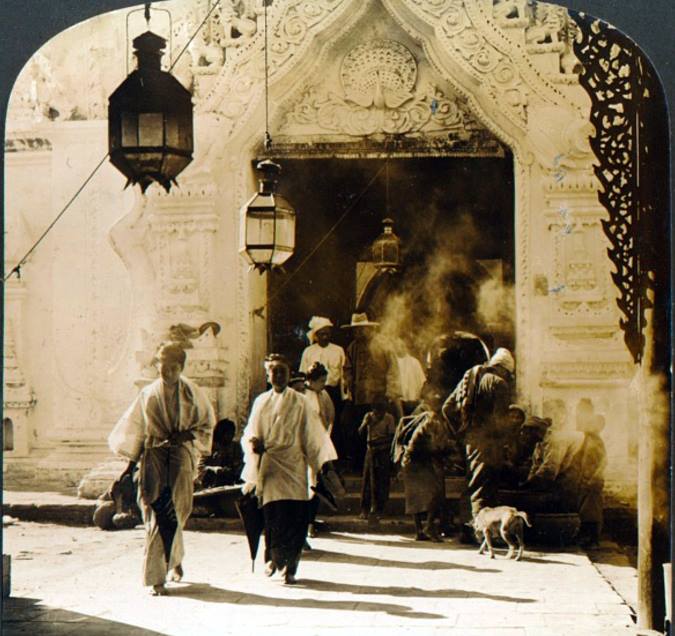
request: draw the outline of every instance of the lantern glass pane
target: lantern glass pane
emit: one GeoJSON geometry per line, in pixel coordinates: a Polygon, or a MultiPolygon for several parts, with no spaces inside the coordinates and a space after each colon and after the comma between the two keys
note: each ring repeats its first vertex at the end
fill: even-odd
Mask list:
{"type": "Polygon", "coordinates": [[[394,242],[387,242],[382,244],[382,260],[387,263],[398,263],[398,245],[394,242]]]}
{"type": "Polygon", "coordinates": [[[162,146],[164,142],[164,118],[162,113],[139,113],[138,118],[138,126],[139,146],[162,146]]]}
{"type": "Polygon", "coordinates": [[[295,243],[295,215],[292,210],[281,209],[277,209],[276,228],[276,244],[278,248],[292,251],[295,243]]]}
{"type": "Polygon", "coordinates": [[[249,247],[253,247],[262,245],[269,246],[273,245],[274,241],[275,224],[273,219],[269,214],[251,213],[248,216],[246,226],[246,242],[249,247]]]}
{"type": "Polygon", "coordinates": [[[167,146],[173,148],[177,148],[181,147],[180,138],[180,131],[178,121],[175,116],[168,116],[166,124],[166,142],[167,146]]]}
{"type": "Polygon", "coordinates": [[[137,126],[137,117],[135,113],[124,112],[121,116],[122,132],[122,147],[134,147],[138,145],[137,126]]]}

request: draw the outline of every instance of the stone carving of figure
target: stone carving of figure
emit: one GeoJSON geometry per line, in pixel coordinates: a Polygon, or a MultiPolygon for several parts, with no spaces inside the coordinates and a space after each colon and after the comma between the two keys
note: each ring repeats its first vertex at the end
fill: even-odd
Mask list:
{"type": "Polygon", "coordinates": [[[232,46],[238,46],[251,37],[258,31],[257,19],[264,11],[264,0],[228,0],[222,4],[220,19],[224,34],[224,41],[220,44],[232,46]]]}
{"type": "Polygon", "coordinates": [[[54,76],[49,58],[39,53],[34,56],[30,69],[31,81],[31,100],[35,105],[36,115],[45,116],[52,120],[59,119],[63,120],[69,118],[73,110],[73,106],[66,97],[65,92],[54,76]]]}
{"type": "Polygon", "coordinates": [[[529,0],[493,0],[493,14],[496,19],[501,20],[520,20],[528,18],[528,8],[530,3],[529,0]]]}
{"type": "Polygon", "coordinates": [[[565,26],[563,30],[563,38],[565,42],[565,50],[561,53],[560,62],[560,69],[563,74],[578,74],[582,71],[582,66],[579,61],[574,52],[573,45],[579,33],[579,29],[575,22],[567,16],[565,20],[565,26]]]}
{"type": "Polygon", "coordinates": [[[194,347],[192,341],[200,337],[210,329],[215,337],[220,331],[220,324],[211,321],[204,323],[198,327],[193,327],[189,325],[182,323],[170,326],[168,333],[168,340],[178,343],[185,349],[194,347]]]}
{"type": "Polygon", "coordinates": [[[526,42],[529,44],[559,44],[561,40],[561,35],[566,25],[563,15],[566,13],[564,9],[550,5],[542,4],[537,4],[534,10],[535,23],[526,29],[526,42]]]}

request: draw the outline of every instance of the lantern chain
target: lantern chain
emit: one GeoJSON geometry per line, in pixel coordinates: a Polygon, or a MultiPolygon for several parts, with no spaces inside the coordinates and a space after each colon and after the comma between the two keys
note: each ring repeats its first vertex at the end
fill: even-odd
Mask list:
{"type": "Polygon", "coordinates": [[[275,293],[269,297],[265,304],[251,311],[251,314],[263,317],[262,313],[280,294],[288,285],[295,276],[333,233],[346,217],[348,216],[377,180],[385,169],[386,164],[381,166],[365,187],[351,203],[329,230],[324,235],[293,271],[277,289],[275,293]]]}

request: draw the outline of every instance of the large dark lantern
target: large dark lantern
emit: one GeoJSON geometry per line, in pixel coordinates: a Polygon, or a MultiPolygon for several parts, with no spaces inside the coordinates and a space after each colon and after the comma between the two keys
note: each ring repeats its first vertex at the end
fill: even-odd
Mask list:
{"type": "Polygon", "coordinates": [[[120,85],[109,98],[109,148],[110,160],[128,179],[127,185],[138,183],[144,193],[153,180],[163,186],[168,193],[178,174],[192,161],[193,143],[193,126],[191,93],[183,87],[173,75],[161,69],[161,59],[166,43],[166,39],[148,31],[132,40],[139,66],[120,85]]]}
{"type": "Polygon", "coordinates": [[[284,197],[275,192],[281,167],[269,159],[258,163],[257,168],[261,175],[259,179],[259,190],[241,209],[240,253],[261,273],[281,266],[292,256],[295,244],[295,211],[284,197]]]}
{"type": "Polygon", "coordinates": [[[372,252],[372,260],[375,266],[381,271],[385,273],[394,273],[398,271],[400,267],[400,239],[393,231],[393,221],[390,217],[382,220],[383,226],[383,232],[373,243],[371,248],[372,252]]]}

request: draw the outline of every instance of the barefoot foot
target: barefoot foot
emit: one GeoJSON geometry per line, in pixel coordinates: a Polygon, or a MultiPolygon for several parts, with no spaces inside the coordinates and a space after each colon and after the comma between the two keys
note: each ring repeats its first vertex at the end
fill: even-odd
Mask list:
{"type": "Polygon", "coordinates": [[[179,564],[175,566],[175,567],[172,571],[171,575],[170,580],[174,582],[178,582],[181,581],[184,575],[184,570],[183,572],[182,564],[179,564]]]}

